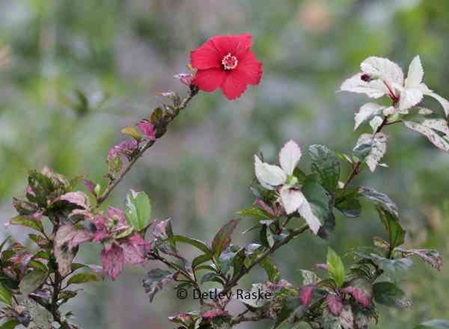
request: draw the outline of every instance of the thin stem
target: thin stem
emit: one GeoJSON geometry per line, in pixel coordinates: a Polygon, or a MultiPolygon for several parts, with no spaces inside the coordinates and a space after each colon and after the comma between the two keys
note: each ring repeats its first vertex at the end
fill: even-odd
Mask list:
{"type": "Polygon", "coordinates": [[[244,269],[235,276],[229,281],[225,285],[222,292],[226,294],[234,287],[235,287],[240,279],[245,275],[250,272],[250,270],[262,261],[269,255],[273,253],[278,249],[284,245],[288,243],[294,238],[300,234],[306,231],[309,227],[306,223],[300,227],[296,229],[291,231],[289,235],[283,240],[276,242],[271,248],[267,250],[256,258],[248,267],[244,269]]]}
{"type": "MultiPolygon", "coordinates": [[[[109,183],[105,191],[101,195],[97,197],[97,207],[101,205],[109,196],[110,194],[121,181],[126,174],[127,174],[137,161],[149,148],[155,144],[156,140],[151,140],[146,142],[136,155],[131,159],[121,171],[118,176],[112,179],[109,183]]],[[[197,88],[192,85],[188,94],[179,104],[174,110],[174,112],[166,116],[166,120],[163,128],[164,128],[177,117],[181,110],[185,109],[189,103],[198,92],[197,88]]],[[[162,137],[163,133],[160,137],[158,138],[162,137]]]]}

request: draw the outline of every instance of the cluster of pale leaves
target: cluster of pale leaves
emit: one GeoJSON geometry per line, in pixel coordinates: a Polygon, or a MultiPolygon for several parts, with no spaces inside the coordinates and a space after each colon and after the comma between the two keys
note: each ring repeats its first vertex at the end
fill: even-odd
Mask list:
{"type": "Polygon", "coordinates": [[[439,102],[444,110],[445,116],[449,116],[449,102],[444,98],[434,92],[423,83],[424,73],[420,57],[416,56],[409,65],[407,76],[406,78],[401,68],[395,63],[386,58],[370,57],[361,62],[361,71],[342,83],[340,90],[345,91],[364,94],[373,99],[378,99],[386,96],[392,101],[391,105],[387,106],[371,102],[363,105],[355,115],[355,130],[364,122],[368,122],[374,133],[360,135],[356,148],[370,149],[365,159],[370,170],[374,171],[385,153],[387,139],[385,134],[377,131],[385,120],[389,123],[400,120],[405,126],[426,136],[434,145],[443,150],[449,152],[449,128],[445,118],[434,118],[432,110],[417,107],[425,96],[430,96],[439,102]],[[412,120],[407,116],[415,106],[418,111],[412,120]]]}
{"type": "Polygon", "coordinates": [[[265,189],[278,191],[279,196],[279,200],[283,207],[287,215],[297,212],[304,218],[313,233],[317,234],[321,226],[321,222],[314,214],[311,206],[298,186],[298,179],[292,174],[302,155],[301,148],[293,141],[291,140],[284,145],[279,154],[279,166],[266,163],[262,161],[259,157],[255,155],[255,173],[259,182],[265,189]]]}

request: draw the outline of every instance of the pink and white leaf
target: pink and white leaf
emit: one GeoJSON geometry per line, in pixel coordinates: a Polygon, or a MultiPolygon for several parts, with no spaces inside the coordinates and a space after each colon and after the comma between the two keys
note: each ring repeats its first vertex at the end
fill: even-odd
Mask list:
{"type": "Polygon", "coordinates": [[[101,252],[101,259],[102,263],[103,271],[107,274],[114,280],[118,277],[123,270],[125,259],[124,252],[122,248],[115,243],[113,243],[104,247],[104,248],[101,252]]]}
{"type": "Polygon", "coordinates": [[[82,191],[79,191],[75,192],[70,192],[60,196],[60,197],[55,200],[56,201],[66,201],[70,203],[74,204],[82,208],[87,209],[88,207],[88,199],[85,193],[81,192],[82,191]]]}

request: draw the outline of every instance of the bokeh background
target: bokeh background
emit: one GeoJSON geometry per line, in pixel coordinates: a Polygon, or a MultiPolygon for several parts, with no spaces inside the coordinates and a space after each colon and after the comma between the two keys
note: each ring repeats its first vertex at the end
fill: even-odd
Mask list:
{"type": "MultiPolygon", "coordinates": [[[[253,154],[262,151],[267,159],[275,160],[278,148],[291,137],[305,146],[319,142],[346,153],[350,151],[360,132],[352,133],[353,114],[365,98],[336,92],[342,80],[358,70],[359,63],[369,55],[388,56],[405,68],[416,54],[420,54],[424,65],[426,83],[444,97],[449,98],[449,1],[389,0],[225,0],[190,1],[171,0],[0,0],[0,47],[9,46],[7,65],[0,72],[0,217],[4,223],[14,214],[10,198],[23,194],[27,170],[47,165],[70,177],[82,174],[99,181],[106,170],[105,157],[109,148],[121,139],[119,129],[149,114],[150,110],[163,102],[158,92],[170,90],[185,92],[184,87],[171,77],[185,69],[190,51],[213,35],[249,32],[253,34],[255,53],[264,63],[264,77],[259,88],[252,88],[237,101],[229,102],[220,94],[202,94],[170,128],[168,133],[137,165],[111,197],[109,204],[121,206],[128,188],[144,190],[152,197],[157,218],[172,217],[176,231],[206,240],[228,219],[234,217],[237,209],[248,206],[253,199],[248,188],[253,178],[253,154]]],[[[410,247],[438,248],[446,261],[449,253],[449,155],[439,152],[423,138],[398,126],[387,129],[391,137],[386,161],[390,168],[380,168],[372,175],[365,173],[358,180],[390,195],[402,209],[402,221],[408,232],[407,243],[410,247]]],[[[77,322],[85,329],[170,328],[166,314],[195,307],[192,301],[178,301],[172,289],[162,292],[151,305],[140,284],[145,269],[129,269],[117,281],[94,284],[84,290],[73,307],[77,322]]],[[[275,256],[285,278],[297,284],[301,282],[298,269],[311,267],[315,262],[324,260],[328,243],[340,253],[371,241],[372,235],[383,235],[381,224],[369,209],[358,219],[338,218],[337,229],[329,242],[306,236],[300,238],[275,256]]],[[[449,272],[446,265],[440,273],[417,262],[407,279],[406,290],[414,305],[411,309],[398,311],[382,310],[380,322],[372,328],[411,328],[422,321],[434,318],[449,318],[449,272]]],[[[98,249],[87,245],[80,256],[87,262],[99,263],[98,249]]],[[[19,240],[24,233],[13,228],[14,234],[19,240]]],[[[256,270],[252,280],[264,279],[256,270]]],[[[243,221],[240,232],[252,223],[243,221]]],[[[252,281],[248,278],[241,284],[248,286],[252,281]]],[[[437,104],[429,100],[428,105],[437,108],[437,104]]],[[[4,237],[7,231],[2,227],[0,233],[4,237]]]]}

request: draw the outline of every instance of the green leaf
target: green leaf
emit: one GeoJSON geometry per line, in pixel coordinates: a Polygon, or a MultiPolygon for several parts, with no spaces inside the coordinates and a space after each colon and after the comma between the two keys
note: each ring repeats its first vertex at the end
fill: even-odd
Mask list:
{"type": "Polygon", "coordinates": [[[326,238],[333,229],[335,225],[335,220],[334,216],[332,212],[331,203],[331,197],[324,187],[317,182],[314,175],[310,175],[305,181],[301,189],[302,192],[309,203],[315,216],[319,219],[322,224],[319,233],[319,237],[326,238]]]}
{"type": "Polygon", "coordinates": [[[83,273],[79,273],[74,275],[69,279],[67,283],[68,285],[73,284],[80,284],[89,282],[98,281],[98,278],[96,274],[92,273],[85,272],[83,273]]]}
{"type": "Polygon", "coordinates": [[[271,216],[261,209],[256,207],[252,207],[250,208],[244,209],[237,212],[238,217],[239,216],[246,217],[253,217],[257,219],[271,219],[271,216]]]}
{"type": "Polygon", "coordinates": [[[235,219],[234,219],[230,221],[219,230],[215,236],[212,242],[212,252],[213,252],[215,256],[217,256],[222,252],[230,245],[231,241],[231,236],[232,234],[239,222],[239,220],[235,219]]]}
{"type": "Polygon", "coordinates": [[[354,218],[360,216],[361,210],[361,205],[359,199],[359,191],[356,189],[339,189],[336,191],[335,202],[335,208],[342,212],[346,217],[354,218]]]}
{"type": "Polygon", "coordinates": [[[233,259],[233,277],[235,277],[237,275],[245,268],[246,252],[245,248],[242,248],[236,253],[233,259]]]}
{"type": "Polygon", "coordinates": [[[0,302],[5,304],[7,305],[11,305],[12,301],[12,295],[10,291],[2,285],[0,283],[0,302]]]}
{"type": "Polygon", "coordinates": [[[41,222],[37,220],[25,218],[21,216],[16,216],[11,219],[10,222],[11,225],[19,225],[28,227],[37,231],[43,231],[43,227],[41,222]]]}
{"type": "Polygon", "coordinates": [[[263,225],[260,231],[259,237],[262,244],[264,246],[268,248],[271,248],[274,244],[274,240],[273,235],[270,229],[269,230],[269,225],[263,225]]]}
{"type": "Polygon", "coordinates": [[[410,301],[404,299],[405,294],[398,286],[391,282],[378,282],[373,285],[373,295],[374,299],[377,303],[392,307],[403,308],[410,307],[411,305],[410,301]]]}
{"type": "Polygon", "coordinates": [[[390,259],[372,253],[368,255],[357,253],[358,256],[364,259],[368,259],[381,269],[383,270],[383,275],[392,279],[397,279],[401,277],[404,273],[408,271],[413,264],[412,260],[408,258],[404,258],[390,259]]]}
{"type": "Polygon", "coordinates": [[[398,217],[398,208],[394,201],[391,200],[389,196],[380,192],[379,192],[372,188],[365,187],[361,187],[358,192],[368,200],[372,202],[376,205],[380,205],[381,206],[386,210],[395,216],[398,217]]]}
{"type": "Polygon", "coordinates": [[[328,249],[327,256],[328,275],[334,280],[337,286],[337,287],[341,287],[343,285],[345,278],[345,270],[344,265],[341,259],[335,251],[329,247],[328,249]]]}
{"type": "Polygon", "coordinates": [[[59,303],[61,304],[65,303],[71,299],[77,296],[77,291],[70,290],[64,289],[66,290],[61,291],[58,296],[59,303]]]}
{"type": "Polygon", "coordinates": [[[191,265],[193,269],[200,265],[208,261],[212,258],[210,254],[203,254],[194,258],[191,265]]]}
{"type": "Polygon", "coordinates": [[[281,275],[278,267],[267,258],[269,257],[265,257],[259,264],[265,271],[267,275],[269,281],[274,283],[278,283],[281,275]]]}
{"type": "Polygon", "coordinates": [[[329,193],[327,193],[323,186],[316,181],[313,176],[309,176],[304,183],[301,189],[302,192],[310,204],[315,215],[323,222],[328,218],[330,213],[330,209],[329,204],[331,199],[329,193]]]}
{"type": "Polygon", "coordinates": [[[201,284],[208,282],[216,282],[223,285],[224,283],[223,279],[216,273],[215,272],[211,272],[202,276],[202,277],[200,281],[201,284]]]}
{"type": "Polygon", "coordinates": [[[147,227],[151,220],[151,203],[149,198],[145,192],[136,192],[131,190],[127,197],[126,207],[125,212],[126,217],[129,223],[134,227],[136,231],[141,231],[147,227]]]}
{"type": "Polygon", "coordinates": [[[121,129],[121,133],[127,136],[129,136],[133,138],[137,141],[139,142],[142,138],[141,134],[136,128],[132,126],[129,126],[121,129]]]}
{"type": "Polygon", "coordinates": [[[20,291],[23,295],[27,295],[37,290],[45,281],[49,273],[45,272],[39,271],[34,271],[25,275],[25,276],[21,281],[19,285],[20,291]]]}
{"type": "Polygon", "coordinates": [[[311,169],[313,173],[317,173],[320,178],[320,184],[326,188],[330,193],[334,192],[337,187],[340,175],[340,163],[335,153],[323,145],[311,145],[308,150],[309,155],[312,161],[311,169]]]}
{"type": "Polygon", "coordinates": [[[199,240],[187,237],[180,235],[174,235],[169,238],[165,241],[172,242],[176,242],[185,243],[191,245],[204,252],[205,254],[212,255],[212,253],[208,246],[203,242],[199,240]]]}
{"type": "Polygon", "coordinates": [[[0,329],[13,329],[21,323],[14,319],[4,322],[1,326],[0,324],[0,329]]]}
{"type": "Polygon", "coordinates": [[[421,323],[419,326],[415,327],[415,329],[424,329],[428,328],[439,329],[449,329],[449,320],[437,319],[433,320],[432,320],[421,323]]]}
{"type": "Polygon", "coordinates": [[[28,264],[29,267],[39,271],[46,272],[48,272],[48,270],[47,266],[43,263],[34,259],[32,260],[30,260],[30,262],[28,264]]]}
{"type": "Polygon", "coordinates": [[[47,206],[47,196],[54,190],[53,185],[51,179],[45,175],[35,170],[29,172],[28,182],[30,187],[34,194],[27,193],[27,197],[30,201],[35,202],[39,204],[39,206],[47,206]]]}
{"type": "MultiPolygon", "coordinates": [[[[218,316],[220,317],[216,317],[211,320],[213,329],[231,329],[232,327],[229,316],[218,316]]],[[[201,324],[199,328],[202,328],[201,324]]]]}
{"type": "Polygon", "coordinates": [[[381,206],[377,206],[376,208],[379,214],[381,220],[388,234],[388,237],[391,251],[404,243],[405,232],[401,226],[397,218],[391,213],[387,211],[381,206]]]}

